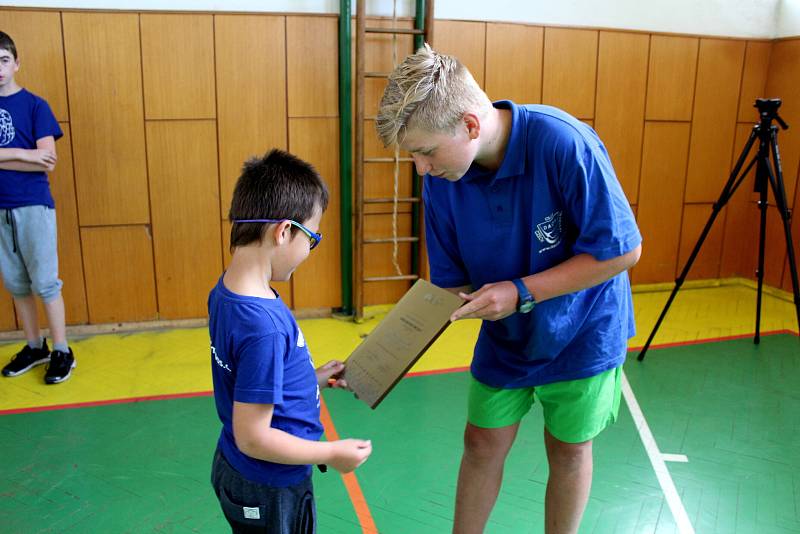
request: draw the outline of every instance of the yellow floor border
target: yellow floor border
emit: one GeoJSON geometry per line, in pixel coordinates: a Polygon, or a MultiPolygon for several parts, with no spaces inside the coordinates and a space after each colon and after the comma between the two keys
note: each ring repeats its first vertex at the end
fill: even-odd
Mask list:
{"type": "MultiPolygon", "coordinates": [[[[62,384],[48,386],[43,383],[44,366],[39,367],[20,377],[0,379],[0,412],[89,403],[101,403],[140,398],[182,396],[208,392],[212,388],[209,370],[209,338],[204,325],[191,328],[115,333],[76,338],[73,332],[71,342],[78,364],[71,379],[62,384]]],[[[655,345],[729,337],[753,333],[755,324],[755,285],[748,280],[731,279],[721,281],[687,282],[678,294],[654,341],[655,345]]],[[[300,324],[317,365],[332,359],[345,359],[380,320],[390,307],[370,307],[365,321],[361,323],[334,318],[301,319],[300,324]]],[[[411,371],[431,372],[468,366],[480,324],[478,320],[466,320],[452,324],[411,371]]],[[[634,287],[634,302],[638,333],[630,340],[629,347],[642,347],[670,293],[672,285],[634,287]]],[[[760,331],[797,331],[794,305],[786,292],[765,287],[760,331]]],[[[20,347],[20,341],[0,343],[0,362],[6,362],[20,347]]]]}

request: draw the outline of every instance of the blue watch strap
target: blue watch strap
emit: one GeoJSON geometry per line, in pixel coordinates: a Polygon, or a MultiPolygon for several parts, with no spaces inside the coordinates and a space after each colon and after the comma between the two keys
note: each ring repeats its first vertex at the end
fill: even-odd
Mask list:
{"type": "Polygon", "coordinates": [[[519,296],[519,303],[517,309],[519,312],[526,313],[530,311],[535,305],[535,300],[521,279],[518,278],[511,281],[516,285],[519,296]]]}

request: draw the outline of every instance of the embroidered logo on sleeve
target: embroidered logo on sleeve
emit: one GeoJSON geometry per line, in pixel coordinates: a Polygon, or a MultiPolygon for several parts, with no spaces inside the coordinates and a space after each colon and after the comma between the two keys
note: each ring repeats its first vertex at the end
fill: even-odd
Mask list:
{"type": "Polygon", "coordinates": [[[544,221],[536,225],[535,235],[544,246],[537,251],[541,253],[556,247],[561,243],[562,237],[562,211],[556,211],[545,217],[544,221]]]}
{"type": "Polygon", "coordinates": [[[0,108],[0,146],[5,146],[12,142],[15,136],[15,130],[10,112],[0,108]]]}

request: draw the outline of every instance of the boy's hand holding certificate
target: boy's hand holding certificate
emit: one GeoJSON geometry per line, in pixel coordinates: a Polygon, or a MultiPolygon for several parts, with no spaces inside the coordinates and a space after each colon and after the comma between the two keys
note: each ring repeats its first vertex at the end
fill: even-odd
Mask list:
{"type": "Polygon", "coordinates": [[[451,314],[463,304],[463,299],[420,278],[383,320],[355,350],[347,360],[344,375],[348,387],[354,391],[358,397],[374,409],[444,330],[448,325],[451,314]]]}

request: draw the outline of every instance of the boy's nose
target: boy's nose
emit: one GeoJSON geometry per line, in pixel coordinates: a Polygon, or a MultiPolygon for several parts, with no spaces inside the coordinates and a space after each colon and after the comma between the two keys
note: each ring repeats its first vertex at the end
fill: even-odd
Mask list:
{"type": "Polygon", "coordinates": [[[418,175],[423,176],[428,173],[431,167],[429,162],[424,158],[418,155],[411,154],[418,174],[418,175]]]}

